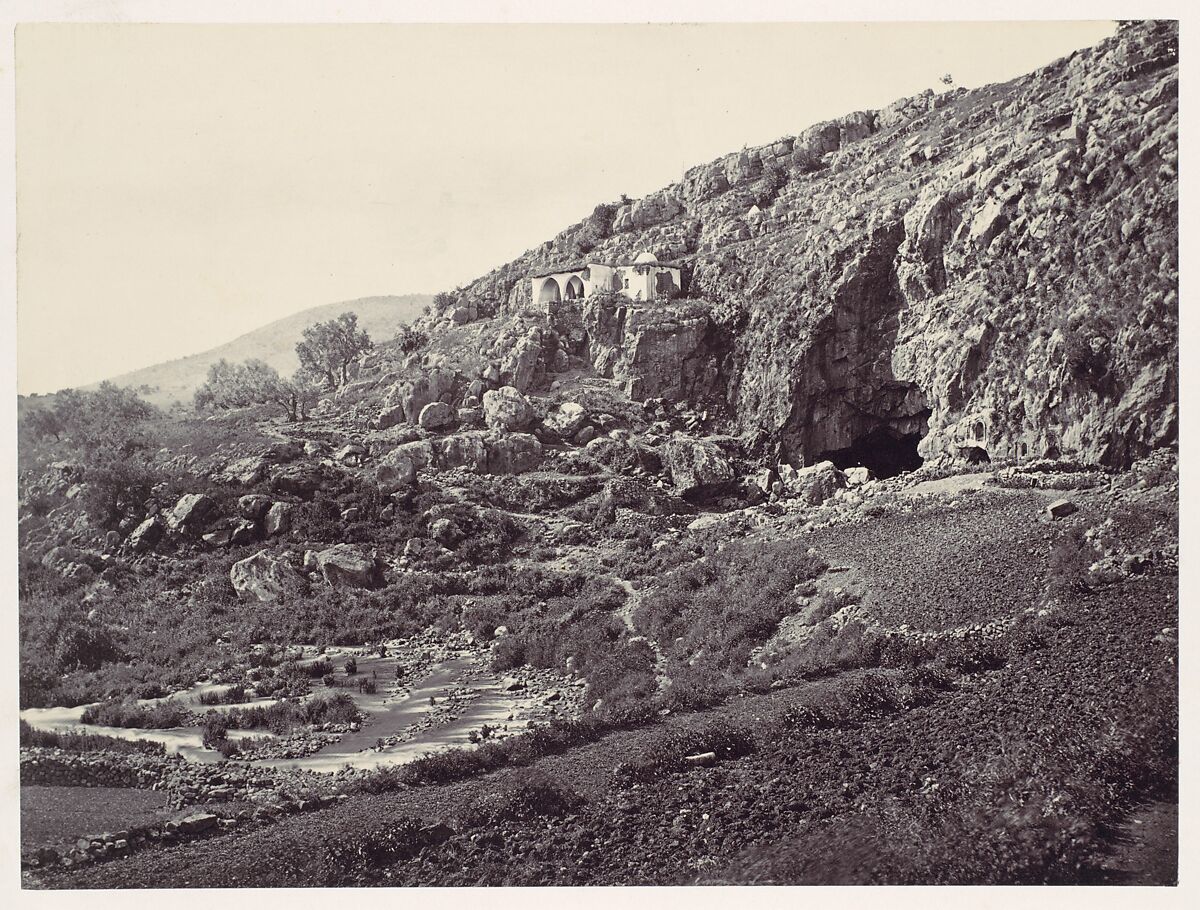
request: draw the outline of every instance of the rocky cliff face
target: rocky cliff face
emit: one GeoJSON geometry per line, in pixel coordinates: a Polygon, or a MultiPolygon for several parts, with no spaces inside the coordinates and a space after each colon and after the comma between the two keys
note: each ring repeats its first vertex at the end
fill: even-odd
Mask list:
{"type": "Polygon", "coordinates": [[[761,148],[745,150],[688,171],[679,182],[641,200],[598,208],[592,216],[459,292],[481,312],[529,312],[528,274],[551,265],[621,258],[646,249],[684,264],[689,307],[590,303],[563,349],[576,346],[601,374],[623,379],[630,396],[721,401],[734,429],[764,453],[803,464],[829,458],[888,469],[939,456],[1012,459],[1062,455],[1117,466],[1175,439],[1177,431],[1177,27],[1150,21],[1122,28],[1115,37],[1010,83],[903,99],[883,110],[854,113],[761,148]]]}

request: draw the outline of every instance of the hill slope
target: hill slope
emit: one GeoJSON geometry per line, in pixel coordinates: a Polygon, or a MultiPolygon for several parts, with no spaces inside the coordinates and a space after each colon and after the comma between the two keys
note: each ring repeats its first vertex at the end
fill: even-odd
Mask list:
{"type": "Polygon", "coordinates": [[[687,171],[680,181],[642,199],[597,207],[593,215],[466,287],[463,297],[480,312],[532,313],[530,277],[651,253],[682,264],[686,296],[710,309],[706,322],[628,320],[625,313],[665,310],[661,304],[597,306],[589,299],[573,334],[594,368],[625,382],[635,397],[686,398],[729,413],[729,425],[766,456],[801,463],[875,455],[882,462],[948,455],[1015,459],[1064,455],[1119,466],[1175,439],[1177,430],[1177,50],[1175,25],[1150,21],[1123,28],[1113,37],[1005,84],[905,98],[881,110],[855,112],[766,146],[742,150],[687,171]]]}
{"type": "Polygon", "coordinates": [[[392,337],[399,325],[413,320],[430,301],[431,295],[415,295],[370,297],[318,306],[278,320],[207,351],[122,374],[110,380],[120,386],[140,387],[144,385],[156,390],[145,397],[157,406],[166,407],[177,401],[189,402],[193,392],[204,380],[210,365],[222,358],[236,363],[253,357],[262,360],[286,375],[299,366],[293,349],[304,329],[313,323],[332,319],[348,310],[357,313],[360,324],[376,342],[392,337]]]}

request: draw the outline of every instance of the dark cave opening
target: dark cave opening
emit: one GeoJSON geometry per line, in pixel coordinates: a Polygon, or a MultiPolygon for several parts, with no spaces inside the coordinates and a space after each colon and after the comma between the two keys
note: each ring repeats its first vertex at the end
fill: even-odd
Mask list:
{"type": "Polygon", "coordinates": [[[921,437],[919,433],[901,434],[884,427],[877,427],[870,432],[855,439],[852,445],[846,448],[828,451],[822,454],[819,460],[831,460],[837,468],[866,467],[878,478],[886,478],[921,467],[923,459],[918,453],[918,447],[921,437]]]}
{"type": "Polygon", "coordinates": [[[977,465],[990,463],[991,459],[989,454],[984,448],[977,446],[960,447],[960,456],[965,459],[968,464],[977,465]]]}

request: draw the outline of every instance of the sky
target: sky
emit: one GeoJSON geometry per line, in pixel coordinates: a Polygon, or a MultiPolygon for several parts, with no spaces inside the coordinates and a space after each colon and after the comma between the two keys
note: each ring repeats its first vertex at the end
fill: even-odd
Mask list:
{"type": "Polygon", "coordinates": [[[189,25],[21,24],[16,34],[18,392],[25,394],[76,386],[211,348],[281,317],[321,304],[383,294],[430,293],[462,285],[540,243],[623,193],[635,198],[677,180],[686,168],[856,110],[877,108],[940,83],[943,73],[968,88],[1015,77],[1112,34],[1112,22],[874,23],[669,25],[189,25]]]}

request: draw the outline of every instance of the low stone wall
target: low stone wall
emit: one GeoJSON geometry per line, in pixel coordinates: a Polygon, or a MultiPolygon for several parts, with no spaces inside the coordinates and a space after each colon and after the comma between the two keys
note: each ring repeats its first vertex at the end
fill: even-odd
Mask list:
{"type": "Polygon", "coordinates": [[[151,789],[161,776],[154,764],[163,760],[153,756],[111,753],[73,753],[47,748],[22,749],[20,759],[20,780],[22,785],[134,788],[151,789]]]}
{"type": "Polygon", "coordinates": [[[207,836],[229,829],[271,822],[283,816],[323,808],[343,797],[334,793],[335,781],[327,775],[296,771],[283,772],[228,763],[201,764],[189,762],[175,755],[162,756],[133,753],[100,752],[76,753],[53,748],[37,747],[20,750],[20,777],[22,785],[140,788],[168,793],[168,809],[179,811],[181,817],[159,824],[106,833],[81,835],[73,845],[44,846],[23,852],[22,863],[26,868],[67,868],[124,856],[144,846],[207,836]],[[212,811],[194,811],[185,816],[186,807],[212,806],[212,811]]]}
{"type": "Polygon", "coordinates": [[[231,812],[196,812],[161,824],[141,826],[121,831],[82,835],[72,844],[41,847],[24,850],[22,854],[22,868],[43,870],[69,869],[126,856],[137,850],[159,844],[168,845],[219,834],[226,831],[271,823],[286,815],[324,808],[346,798],[342,796],[324,795],[305,800],[286,800],[276,804],[231,812]]]}

